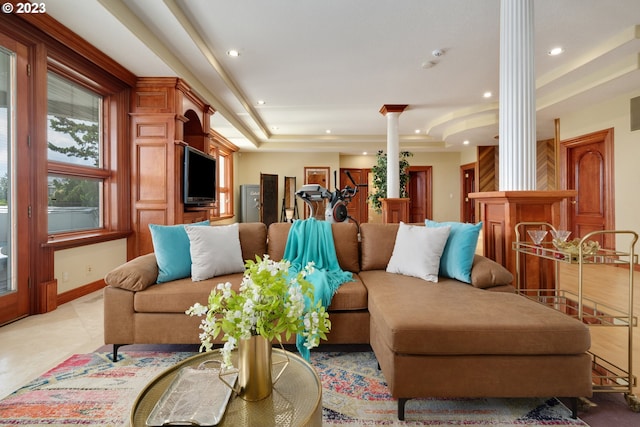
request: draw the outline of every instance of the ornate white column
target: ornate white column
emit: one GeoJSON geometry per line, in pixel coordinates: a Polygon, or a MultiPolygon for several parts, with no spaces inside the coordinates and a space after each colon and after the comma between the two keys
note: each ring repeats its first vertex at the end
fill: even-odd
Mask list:
{"type": "Polygon", "coordinates": [[[406,109],[407,105],[392,105],[386,104],[381,108],[380,113],[386,116],[387,120],[387,198],[400,198],[399,159],[399,115],[406,109]]]}
{"type": "Polygon", "coordinates": [[[534,0],[501,0],[500,33],[500,88],[499,113],[499,191],[526,190],[536,190],[536,111],[535,88],[534,39],[534,0]]]}

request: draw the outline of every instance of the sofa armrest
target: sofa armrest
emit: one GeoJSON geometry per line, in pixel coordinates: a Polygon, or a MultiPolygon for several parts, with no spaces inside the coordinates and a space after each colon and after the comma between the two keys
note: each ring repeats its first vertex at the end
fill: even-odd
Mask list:
{"type": "Polygon", "coordinates": [[[135,292],[108,286],[103,289],[104,301],[104,340],[105,344],[128,344],[134,342],[135,332],[134,309],[133,310],[135,292]]]}
{"type": "Polygon", "coordinates": [[[158,268],[155,256],[152,252],[133,259],[109,272],[105,277],[105,283],[110,286],[124,289],[132,291],[140,291],[145,289],[149,286],[156,283],[158,275],[158,268]]]}
{"type": "Polygon", "coordinates": [[[484,289],[499,286],[508,285],[512,283],[514,279],[512,273],[501,265],[494,261],[481,255],[475,254],[474,257],[471,273],[471,284],[475,287],[484,289]]]}

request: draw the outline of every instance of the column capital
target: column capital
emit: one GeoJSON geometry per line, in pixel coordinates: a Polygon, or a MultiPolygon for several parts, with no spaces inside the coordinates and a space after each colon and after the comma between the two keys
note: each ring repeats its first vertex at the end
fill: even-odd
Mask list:
{"type": "Polygon", "coordinates": [[[408,106],[409,105],[395,104],[384,104],[379,111],[381,114],[386,116],[387,113],[402,113],[408,106]]]}

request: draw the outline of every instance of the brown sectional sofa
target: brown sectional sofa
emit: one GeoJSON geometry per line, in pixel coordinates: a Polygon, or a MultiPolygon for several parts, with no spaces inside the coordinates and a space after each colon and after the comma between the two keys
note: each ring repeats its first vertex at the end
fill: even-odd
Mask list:
{"type": "MultiPolygon", "coordinates": [[[[375,354],[393,396],[398,399],[398,418],[403,419],[406,400],[419,397],[572,397],[576,415],[577,397],[591,397],[591,359],[587,353],[591,342],[588,328],[576,320],[516,294],[510,283],[512,276],[499,265],[481,256],[475,256],[472,272],[472,285],[443,277],[434,283],[385,271],[394,247],[398,224],[361,224],[359,240],[356,224],[341,223],[332,225],[337,257],[342,269],[354,273],[354,281],[342,284],[329,307],[332,328],[327,341],[334,344],[370,344],[375,354]]],[[[155,285],[157,270],[154,254],[150,254],[134,259],[105,276],[105,344],[114,344],[114,360],[120,345],[139,343],[199,343],[199,318],[186,316],[183,312],[196,301],[205,304],[212,287],[225,280],[239,286],[242,275],[238,273],[194,283],[188,278],[155,285]]],[[[282,258],[291,223],[274,223],[267,229],[262,223],[240,223],[239,228],[243,258],[250,259],[266,254],[277,260],[282,258]]]]}

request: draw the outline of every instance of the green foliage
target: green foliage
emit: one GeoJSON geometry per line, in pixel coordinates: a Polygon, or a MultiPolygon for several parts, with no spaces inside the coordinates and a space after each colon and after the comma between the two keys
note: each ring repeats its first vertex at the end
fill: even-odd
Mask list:
{"type": "Polygon", "coordinates": [[[7,206],[8,202],[9,192],[9,182],[8,173],[6,173],[4,177],[0,177],[0,206],[7,206]]]}
{"type": "MultiPolygon", "coordinates": [[[[372,167],[373,183],[373,190],[368,198],[371,205],[377,213],[381,213],[381,208],[382,204],[380,198],[387,198],[387,154],[380,150],[377,153],[376,164],[372,167]]],[[[408,197],[407,186],[410,178],[408,157],[412,157],[413,153],[406,151],[399,152],[399,170],[400,198],[408,197]]]]}
{"type": "Polygon", "coordinates": [[[307,348],[317,347],[320,339],[324,339],[331,326],[327,313],[320,301],[314,302],[313,285],[304,278],[313,271],[313,264],[309,265],[295,276],[290,276],[289,271],[290,264],[286,259],[276,263],[265,255],[264,259],[257,257],[255,262],[250,260],[245,263],[246,269],[238,292],[232,289],[230,283],[221,283],[211,292],[207,306],[196,303],[185,312],[192,316],[205,316],[201,323],[200,339],[204,350],[212,349],[214,339],[222,333],[225,343],[222,352],[225,367],[231,364],[230,351],[237,346],[239,340],[249,338],[253,335],[259,335],[271,341],[276,339],[281,343],[283,334],[287,340],[294,334],[302,334],[307,348]],[[309,307],[305,306],[305,300],[310,301],[309,307]]]}
{"type": "Polygon", "coordinates": [[[63,207],[67,206],[78,207],[95,207],[99,205],[98,195],[99,193],[98,182],[93,180],[64,178],[56,178],[51,182],[54,189],[50,199],[49,206],[63,207]]]}
{"type": "Polygon", "coordinates": [[[49,127],[53,130],[67,135],[73,140],[75,144],[69,147],[63,147],[56,145],[52,142],[48,142],[48,148],[53,151],[61,153],[71,157],[79,158],[88,161],[92,161],[94,166],[99,166],[99,128],[98,123],[88,123],[59,116],[55,116],[49,119],[49,127]]]}
{"type": "MultiPolygon", "coordinates": [[[[100,157],[99,148],[99,123],[90,123],[59,116],[49,118],[49,125],[50,129],[68,136],[75,143],[65,148],[48,141],[48,149],[63,154],[69,157],[79,158],[92,163],[92,166],[98,167],[100,157]]],[[[70,206],[77,207],[94,207],[99,206],[99,190],[98,181],[79,178],[55,178],[52,182],[53,190],[49,205],[60,207],[70,206]]]]}

